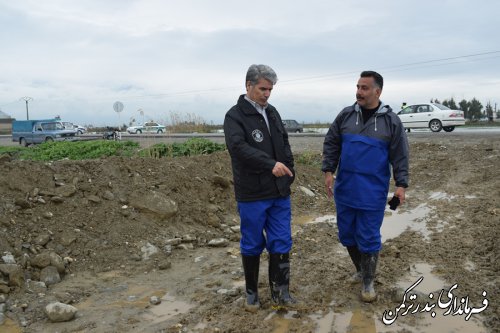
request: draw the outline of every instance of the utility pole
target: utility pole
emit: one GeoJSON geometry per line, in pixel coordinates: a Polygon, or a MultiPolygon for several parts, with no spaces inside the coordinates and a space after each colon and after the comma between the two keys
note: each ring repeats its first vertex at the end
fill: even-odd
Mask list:
{"type": "Polygon", "coordinates": [[[23,97],[19,100],[24,100],[26,104],[26,115],[28,121],[29,119],[28,102],[33,100],[33,98],[31,97],[26,96],[24,97],[23,97]]]}

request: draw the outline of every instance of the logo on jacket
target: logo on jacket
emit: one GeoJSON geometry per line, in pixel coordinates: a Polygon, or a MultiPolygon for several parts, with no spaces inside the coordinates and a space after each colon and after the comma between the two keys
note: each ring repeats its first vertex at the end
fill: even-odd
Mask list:
{"type": "Polygon", "coordinates": [[[252,136],[255,141],[259,143],[263,141],[264,137],[263,133],[258,129],[256,129],[252,132],[252,136]]]}

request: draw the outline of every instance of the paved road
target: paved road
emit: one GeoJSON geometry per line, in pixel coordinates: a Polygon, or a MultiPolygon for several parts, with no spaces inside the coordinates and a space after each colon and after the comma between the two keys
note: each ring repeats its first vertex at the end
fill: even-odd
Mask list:
{"type": "MultiPolygon", "coordinates": [[[[429,130],[412,130],[408,137],[410,142],[423,142],[427,141],[438,142],[456,141],[473,139],[475,140],[479,139],[500,141],[500,127],[492,127],[490,128],[458,128],[454,131],[450,133],[442,132],[434,133],[429,130]]],[[[218,143],[224,143],[224,135],[219,133],[209,134],[185,134],[145,135],[132,135],[125,132],[122,136],[122,140],[131,140],[139,142],[142,147],[147,147],[157,143],[162,143],[183,142],[192,137],[202,137],[218,143]]],[[[309,151],[321,151],[325,133],[306,133],[296,134],[294,133],[289,135],[293,152],[309,151]]],[[[11,135],[0,135],[0,146],[15,146],[18,144],[11,141],[11,135]]],[[[100,139],[100,135],[86,134],[80,137],[83,139],[100,139]]]]}

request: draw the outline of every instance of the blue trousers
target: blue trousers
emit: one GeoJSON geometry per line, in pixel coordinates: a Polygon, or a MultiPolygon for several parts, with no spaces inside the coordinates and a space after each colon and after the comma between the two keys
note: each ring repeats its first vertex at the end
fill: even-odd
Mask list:
{"type": "Polygon", "coordinates": [[[247,256],[259,256],[265,247],[269,253],[288,253],[292,247],[291,226],[291,203],[289,195],[288,197],[248,202],[239,202],[237,204],[240,217],[240,225],[241,237],[240,244],[241,254],[247,256]]]}
{"type": "Polygon", "coordinates": [[[340,242],[345,246],[357,246],[360,251],[364,253],[372,253],[380,251],[381,247],[382,247],[380,230],[384,216],[384,210],[364,210],[352,208],[348,206],[340,204],[336,201],[337,218],[338,234],[340,242]]]}

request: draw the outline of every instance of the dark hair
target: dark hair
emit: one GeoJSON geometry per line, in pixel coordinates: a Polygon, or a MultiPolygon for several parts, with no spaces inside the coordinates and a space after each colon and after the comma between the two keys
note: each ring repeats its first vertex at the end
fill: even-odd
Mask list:
{"type": "Polygon", "coordinates": [[[372,77],[374,80],[376,85],[381,89],[383,89],[383,77],[378,73],[374,71],[363,71],[362,73],[361,71],[360,77],[364,77],[362,78],[368,77],[372,77]]]}

